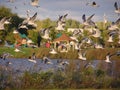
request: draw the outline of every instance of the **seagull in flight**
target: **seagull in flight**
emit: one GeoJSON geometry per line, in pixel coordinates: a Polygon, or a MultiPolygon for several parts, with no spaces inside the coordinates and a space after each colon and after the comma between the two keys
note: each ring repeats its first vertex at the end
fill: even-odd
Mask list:
{"type": "Polygon", "coordinates": [[[42,38],[46,39],[50,39],[49,35],[50,31],[50,30],[52,27],[51,25],[50,27],[40,30],[41,34],[42,34],[42,38]]]}
{"type": "Polygon", "coordinates": [[[111,25],[107,27],[107,29],[112,31],[113,30],[119,30],[118,24],[119,26],[120,22],[120,18],[118,18],[114,23],[113,21],[111,25]]]}
{"type": "Polygon", "coordinates": [[[118,7],[118,3],[116,1],[114,4],[115,10],[115,14],[116,12],[119,16],[120,14],[120,7],[118,7]]]}
{"type": "Polygon", "coordinates": [[[36,28],[37,26],[34,22],[37,16],[37,12],[31,17],[30,18],[27,10],[27,18],[24,20],[23,21],[21,24],[20,23],[18,29],[26,29],[27,31],[28,27],[31,27],[36,28]]]}
{"type": "Polygon", "coordinates": [[[65,24],[65,20],[68,14],[64,14],[66,15],[59,16],[59,18],[57,22],[57,25],[56,30],[64,30],[65,24]]]}
{"type": "Polygon", "coordinates": [[[41,6],[37,5],[39,4],[39,0],[31,0],[31,5],[37,7],[37,8],[41,6]]]}
{"type": "Polygon", "coordinates": [[[89,5],[93,7],[99,7],[101,5],[98,5],[94,0],[92,3],[88,3],[85,5],[89,5]]]}
{"type": "Polygon", "coordinates": [[[84,52],[83,54],[81,50],[78,51],[78,55],[79,57],[78,58],[82,60],[87,60],[85,56],[86,54],[86,52],[84,52]]]}
{"type": "Polygon", "coordinates": [[[85,26],[92,26],[96,27],[95,21],[94,23],[91,19],[92,19],[92,17],[96,14],[93,14],[89,17],[86,19],[86,15],[84,13],[82,17],[83,23],[85,26]]]}
{"type": "Polygon", "coordinates": [[[0,22],[0,30],[5,30],[4,25],[6,24],[10,24],[10,22],[11,18],[9,18],[5,17],[1,19],[0,22]]]}
{"type": "Polygon", "coordinates": [[[115,55],[120,56],[120,51],[118,51],[112,54],[110,54],[110,52],[107,53],[105,62],[110,63],[112,63],[110,60],[111,57],[115,55]]]}

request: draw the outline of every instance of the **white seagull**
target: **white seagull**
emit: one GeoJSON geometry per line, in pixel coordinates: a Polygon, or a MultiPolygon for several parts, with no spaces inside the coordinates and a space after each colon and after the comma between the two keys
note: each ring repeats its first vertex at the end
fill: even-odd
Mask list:
{"type": "Polygon", "coordinates": [[[27,18],[24,20],[23,21],[20,25],[19,23],[18,29],[26,29],[26,31],[29,27],[36,28],[37,26],[38,25],[34,23],[34,22],[37,16],[37,12],[31,17],[30,18],[27,11],[27,18]]]}
{"type": "Polygon", "coordinates": [[[68,14],[64,14],[66,15],[59,16],[59,18],[57,22],[57,25],[56,30],[60,30],[63,31],[65,26],[65,22],[66,24],[65,20],[68,14]]]}
{"type": "Polygon", "coordinates": [[[92,36],[96,38],[101,37],[101,31],[97,28],[93,28],[92,36]]]}
{"type": "Polygon", "coordinates": [[[120,22],[120,18],[118,18],[114,23],[113,21],[111,25],[106,28],[109,30],[119,30],[118,24],[119,26],[120,22]]]}
{"type": "Polygon", "coordinates": [[[31,0],[31,5],[37,7],[37,8],[41,6],[37,5],[39,4],[39,0],[31,0]]]}
{"type": "Polygon", "coordinates": [[[57,53],[53,47],[49,53],[53,54],[57,54],[57,53]]]}
{"type": "Polygon", "coordinates": [[[117,31],[111,31],[108,33],[109,37],[107,41],[109,42],[113,42],[113,38],[117,33],[117,31]]]}
{"type": "Polygon", "coordinates": [[[32,55],[33,56],[29,56],[28,61],[35,63],[37,63],[35,59],[36,59],[36,56],[34,52],[32,55]]]}
{"type": "Polygon", "coordinates": [[[45,56],[44,56],[42,60],[42,62],[43,60],[45,64],[53,64],[49,58],[45,56]]]}
{"type": "Polygon", "coordinates": [[[110,52],[107,53],[105,62],[110,63],[112,63],[110,60],[111,57],[115,55],[120,56],[120,51],[118,51],[112,54],[110,54],[110,52]]]}
{"type": "Polygon", "coordinates": [[[5,17],[1,19],[0,22],[0,30],[5,30],[4,25],[6,24],[10,24],[10,22],[11,18],[7,18],[5,17]]]}
{"type": "Polygon", "coordinates": [[[83,54],[81,50],[78,51],[78,55],[79,57],[78,58],[82,60],[86,60],[85,54],[87,53],[85,51],[83,54]]]}
{"type": "Polygon", "coordinates": [[[50,34],[50,30],[52,27],[51,25],[50,27],[40,30],[41,35],[42,33],[42,38],[47,39],[51,39],[49,35],[50,34]]]}
{"type": "Polygon", "coordinates": [[[89,5],[93,7],[99,7],[101,5],[99,5],[94,1],[91,3],[86,3],[86,5],[89,5]]]}
{"type": "Polygon", "coordinates": [[[115,10],[115,14],[116,12],[119,16],[120,12],[120,6],[119,8],[117,2],[115,2],[114,4],[115,10]]]}
{"type": "Polygon", "coordinates": [[[86,26],[94,26],[95,27],[96,26],[95,22],[94,22],[91,20],[92,18],[95,14],[92,15],[86,19],[86,15],[84,13],[82,17],[83,23],[83,25],[86,26]]]}

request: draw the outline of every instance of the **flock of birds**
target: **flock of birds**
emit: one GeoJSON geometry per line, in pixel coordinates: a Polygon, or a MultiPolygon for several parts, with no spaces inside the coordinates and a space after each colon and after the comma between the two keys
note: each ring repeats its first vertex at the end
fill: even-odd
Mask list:
{"type": "MultiPolygon", "coordinates": [[[[87,60],[87,58],[85,56],[86,52],[84,53],[83,54],[81,46],[85,43],[94,45],[95,48],[103,48],[102,44],[96,43],[98,42],[93,42],[91,38],[90,38],[91,36],[99,40],[100,39],[102,39],[101,31],[97,26],[97,24],[91,19],[93,18],[95,14],[93,14],[89,17],[87,19],[85,14],[84,13],[82,17],[83,23],[83,28],[79,28],[77,29],[71,30],[72,33],[70,37],[72,40],[73,38],[76,43],[75,44],[75,48],[78,49],[78,58],[82,60],[87,60]],[[84,31],[86,30],[91,34],[87,36],[84,36],[84,31]],[[78,42],[78,38],[81,36],[84,38],[80,41],[82,42],[78,42]]],[[[27,10],[27,18],[25,19],[19,24],[17,29],[13,31],[14,34],[19,33],[20,30],[27,30],[31,28],[35,28],[37,27],[37,23],[36,25],[35,20],[37,16],[37,12],[31,17],[29,16],[30,10],[27,10]]],[[[120,18],[118,19],[106,28],[108,31],[108,37],[109,35],[107,42],[109,42],[111,43],[115,41],[113,40],[115,35],[118,36],[119,41],[118,42],[120,45],[120,31],[119,26],[120,22],[120,18]]],[[[66,19],[66,17],[69,15],[67,14],[59,16],[57,23],[57,24],[54,29],[60,32],[65,31],[66,19]]],[[[51,28],[53,28],[54,26],[50,26],[50,27],[45,28],[39,31],[38,34],[42,36],[43,39],[51,40],[50,34],[51,28]]],[[[0,30],[5,30],[4,25],[6,24],[10,24],[10,20],[13,18],[9,18],[3,17],[0,21],[0,30]]],[[[117,52],[113,54],[108,53],[106,56],[106,58],[105,62],[111,63],[110,58],[115,55],[120,56],[120,51],[117,52]]],[[[33,53],[28,59],[28,61],[35,63],[37,63],[35,53],[33,53]]],[[[39,3],[38,5],[39,0],[31,0],[31,5],[37,7],[39,7],[39,3]]],[[[115,13],[120,14],[120,6],[119,8],[116,1],[114,4],[115,9],[115,13]]],[[[5,60],[7,58],[12,55],[8,53],[4,53],[1,55],[1,59],[5,60]]],[[[44,58],[43,56],[43,62],[49,64],[53,64],[49,58],[45,56],[44,58]]],[[[88,3],[85,5],[89,5],[94,7],[98,7],[101,6],[95,3],[97,2],[91,2],[93,3],[88,3]]],[[[68,65],[69,63],[70,62],[64,61],[60,61],[60,65],[68,65]]],[[[53,50],[49,52],[52,54],[56,54],[58,53],[54,50],[56,49],[51,49],[53,50]]],[[[107,21],[105,17],[104,19],[104,23],[106,26],[107,21]]],[[[17,48],[14,50],[17,52],[21,51],[17,48]]],[[[9,0],[9,2],[13,2],[16,0],[9,0]]],[[[31,39],[27,38],[27,42],[28,41],[31,39]]]]}

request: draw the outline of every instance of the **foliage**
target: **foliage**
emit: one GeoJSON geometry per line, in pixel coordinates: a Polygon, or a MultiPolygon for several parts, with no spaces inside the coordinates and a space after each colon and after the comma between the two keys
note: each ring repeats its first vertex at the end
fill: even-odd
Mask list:
{"type": "Polygon", "coordinates": [[[8,89],[9,87],[9,90],[15,88],[18,90],[28,89],[33,89],[31,88],[38,89],[74,89],[72,88],[77,89],[91,88],[100,89],[109,88],[107,89],[116,88],[120,88],[119,83],[120,85],[120,79],[119,77],[115,77],[115,78],[109,75],[110,74],[102,73],[105,72],[99,69],[93,70],[95,69],[74,70],[73,68],[72,70],[70,69],[74,67],[70,67],[66,69],[71,71],[62,71],[58,70],[55,72],[50,71],[40,72],[32,72],[27,71],[22,74],[22,76],[18,76],[20,77],[11,74],[10,71],[10,70],[5,71],[4,69],[0,67],[0,89],[8,89]],[[88,73],[89,71],[89,75],[88,73]],[[98,74],[99,72],[99,76],[98,74]]]}

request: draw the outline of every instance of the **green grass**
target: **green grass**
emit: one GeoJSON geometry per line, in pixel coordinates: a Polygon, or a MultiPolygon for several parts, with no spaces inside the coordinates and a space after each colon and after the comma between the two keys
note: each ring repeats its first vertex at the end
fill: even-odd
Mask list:
{"type": "MultiPolygon", "coordinates": [[[[66,53],[62,53],[58,52],[58,54],[54,55],[50,54],[49,51],[51,49],[42,47],[38,48],[33,48],[35,49],[31,48],[21,48],[21,51],[23,52],[16,52],[15,53],[14,48],[0,47],[0,54],[4,53],[2,52],[7,52],[12,54],[13,56],[13,58],[27,58],[32,55],[33,51],[34,53],[35,51],[37,58],[41,58],[45,55],[48,56],[53,59],[61,59],[59,58],[65,59],[69,59],[71,60],[78,59],[78,54],[76,50],[72,51],[74,50],[70,50],[70,51],[66,53]]],[[[86,53],[87,60],[105,60],[105,57],[108,52],[110,52],[112,54],[118,51],[120,51],[120,48],[107,48],[105,49],[86,49],[87,52],[86,53]]],[[[112,55],[111,60],[120,60],[120,56],[113,56],[112,55]]]]}

